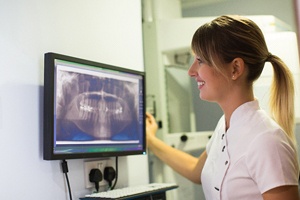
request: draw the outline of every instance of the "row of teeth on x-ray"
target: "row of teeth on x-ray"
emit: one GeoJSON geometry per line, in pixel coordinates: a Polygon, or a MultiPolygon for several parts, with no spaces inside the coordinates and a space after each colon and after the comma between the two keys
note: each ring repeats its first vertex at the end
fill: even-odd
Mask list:
{"type": "Polygon", "coordinates": [[[93,118],[94,120],[98,120],[99,117],[107,115],[111,116],[112,115],[116,115],[115,118],[118,118],[118,115],[122,114],[124,109],[121,103],[123,100],[119,98],[114,95],[106,93],[102,91],[100,92],[94,92],[81,94],[81,97],[79,102],[79,106],[80,118],[86,120],[84,119],[89,119],[93,118]]]}

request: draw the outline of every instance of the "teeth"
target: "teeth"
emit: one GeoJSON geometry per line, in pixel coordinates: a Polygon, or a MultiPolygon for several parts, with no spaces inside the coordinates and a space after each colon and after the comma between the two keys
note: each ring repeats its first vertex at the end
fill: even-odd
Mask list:
{"type": "Polygon", "coordinates": [[[110,98],[102,98],[104,97],[100,95],[96,96],[94,93],[93,95],[91,94],[88,96],[91,98],[88,98],[87,92],[86,94],[81,96],[85,97],[79,102],[79,107],[80,111],[85,112],[96,113],[100,112],[104,113],[117,114],[122,114],[123,112],[123,108],[122,103],[120,103],[122,100],[116,97],[111,96],[110,98]]]}
{"type": "Polygon", "coordinates": [[[201,82],[197,82],[198,86],[201,86],[205,84],[205,82],[203,81],[201,82]]]}

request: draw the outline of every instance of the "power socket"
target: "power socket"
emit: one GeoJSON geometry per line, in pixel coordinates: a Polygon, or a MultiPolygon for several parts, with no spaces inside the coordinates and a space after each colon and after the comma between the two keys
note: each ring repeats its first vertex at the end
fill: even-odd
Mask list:
{"type": "Polygon", "coordinates": [[[96,168],[100,170],[103,176],[103,180],[99,182],[99,187],[108,185],[107,181],[104,180],[104,171],[105,167],[109,167],[109,166],[114,168],[112,159],[100,159],[102,160],[85,161],[84,164],[84,168],[85,184],[86,188],[91,188],[95,187],[94,183],[93,183],[89,181],[89,174],[92,169],[96,168]]]}

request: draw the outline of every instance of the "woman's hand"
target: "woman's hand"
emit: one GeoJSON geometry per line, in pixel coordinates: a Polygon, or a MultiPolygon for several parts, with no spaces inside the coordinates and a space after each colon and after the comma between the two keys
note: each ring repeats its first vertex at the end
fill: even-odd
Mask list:
{"type": "Polygon", "coordinates": [[[151,138],[155,137],[156,133],[158,129],[158,126],[154,117],[150,113],[146,112],[146,128],[147,140],[147,144],[150,145],[150,142],[148,142],[152,139],[151,138]]]}
{"type": "Polygon", "coordinates": [[[189,154],[172,147],[156,137],[156,133],[158,129],[158,126],[154,117],[150,113],[146,113],[146,129],[147,145],[149,149],[153,153],[162,161],[183,176],[195,183],[200,183],[200,178],[203,167],[207,156],[205,150],[199,159],[189,154]]]}

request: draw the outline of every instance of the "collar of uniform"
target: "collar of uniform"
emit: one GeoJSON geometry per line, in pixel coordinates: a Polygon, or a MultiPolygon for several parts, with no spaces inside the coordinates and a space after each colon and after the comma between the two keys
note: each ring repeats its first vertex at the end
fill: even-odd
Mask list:
{"type": "Polygon", "coordinates": [[[231,128],[239,125],[241,121],[243,121],[245,120],[245,116],[249,116],[249,112],[252,112],[256,110],[260,109],[258,100],[256,99],[253,101],[247,102],[241,105],[237,108],[234,111],[231,116],[230,122],[230,126],[227,132],[230,131],[231,128]]]}

